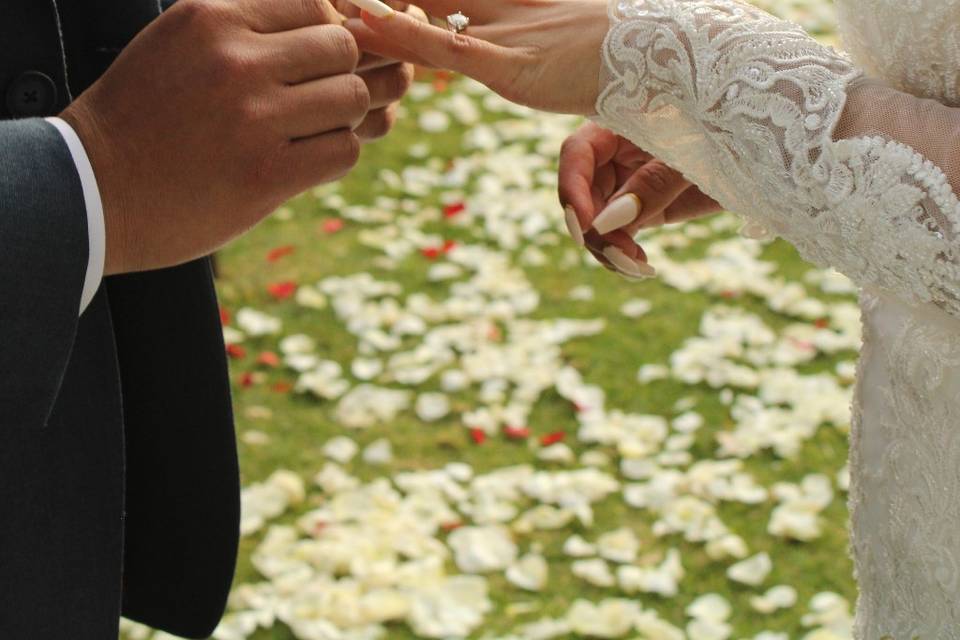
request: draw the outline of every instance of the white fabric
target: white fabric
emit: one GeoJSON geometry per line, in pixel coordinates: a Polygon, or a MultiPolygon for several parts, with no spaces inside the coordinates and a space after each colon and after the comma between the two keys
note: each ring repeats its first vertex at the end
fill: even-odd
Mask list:
{"type": "Polygon", "coordinates": [[[102,202],[94,171],[81,141],[71,126],[62,119],[53,117],[45,119],[58,130],[64,139],[79,174],[87,216],[89,254],[78,314],[82,314],[92,300],[98,289],[103,277],[105,257],[105,228],[102,202]]]}
{"type": "Polygon", "coordinates": [[[860,591],[854,633],[857,640],[957,640],[960,636],[960,396],[960,203],[954,193],[960,185],[960,111],[943,106],[960,104],[960,3],[953,0],[837,0],[845,54],[819,44],[798,27],[736,0],[612,0],[611,25],[603,50],[605,73],[595,119],[675,167],[727,209],[746,215],[795,244],[805,257],[823,266],[834,266],[866,288],[862,296],[864,335],[851,432],[851,543],[860,591]]]}

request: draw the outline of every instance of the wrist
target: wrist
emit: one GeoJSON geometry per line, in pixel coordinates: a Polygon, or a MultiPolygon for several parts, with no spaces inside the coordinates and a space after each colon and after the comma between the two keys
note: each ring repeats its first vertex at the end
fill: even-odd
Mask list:
{"type": "Polygon", "coordinates": [[[124,204],[126,199],[124,179],[119,175],[122,161],[117,155],[117,148],[111,142],[102,123],[95,112],[82,99],[71,104],[58,116],[69,124],[79,138],[85,150],[97,182],[102,205],[105,243],[103,275],[112,275],[129,270],[126,264],[124,212],[130,210],[124,204]]]}

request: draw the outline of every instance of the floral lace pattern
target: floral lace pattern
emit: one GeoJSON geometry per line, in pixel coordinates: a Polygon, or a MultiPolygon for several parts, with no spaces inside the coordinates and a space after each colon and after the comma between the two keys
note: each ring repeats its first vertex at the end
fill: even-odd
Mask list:
{"type": "Polygon", "coordinates": [[[960,381],[960,286],[957,243],[960,206],[943,171],[911,147],[880,135],[836,139],[835,132],[848,95],[870,85],[864,70],[905,92],[960,105],[960,2],[953,0],[837,0],[843,40],[852,57],[817,43],[796,26],[735,0],[612,0],[611,28],[603,47],[604,75],[595,120],[670,164],[726,208],[748,216],[794,244],[809,261],[838,269],[867,289],[863,296],[864,344],[859,368],[850,445],[852,548],[860,591],[854,633],[859,640],[960,640],[960,381]]]}
{"type": "Polygon", "coordinates": [[[603,47],[605,82],[597,103],[598,123],[626,137],[680,171],[728,210],[751,216],[795,245],[805,258],[821,266],[832,266],[861,285],[876,285],[914,303],[932,302],[960,317],[960,253],[955,246],[955,229],[960,229],[960,205],[941,169],[905,144],[879,136],[832,140],[848,92],[862,85],[863,74],[847,56],[815,41],[796,25],[734,0],[615,0],[611,8],[612,25],[603,47]]]}
{"type": "Polygon", "coordinates": [[[916,308],[878,292],[865,292],[862,297],[864,344],[859,368],[851,436],[851,483],[848,501],[853,524],[851,544],[860,589],[854,635],[861,639],[956,640],[960,635],[960,528],[956,527],[960,519],[960,433],[957,429],[957,395],[960,391],[960,322],[932,307],[916,308]]]}

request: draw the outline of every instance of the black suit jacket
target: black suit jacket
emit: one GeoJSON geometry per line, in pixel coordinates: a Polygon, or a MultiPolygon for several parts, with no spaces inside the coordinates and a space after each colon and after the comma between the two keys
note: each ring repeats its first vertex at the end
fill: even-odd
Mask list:
{"type": "Polygon", "coordinates": [[[102,74],[125,44],[162,10],[158,0],[0,0],[0,639],[9,640],[103,640],[116,637],[120,614],[186,637],[207,637],[220,619],[233,575],[238,538],[239,504],[238,471],[225,355],[208,259],[161,271],[106,278],[89,308],[77,317],[88,253],[85,205],[77,172],[59,133],[38,117],[56,114],[102,74]]]}

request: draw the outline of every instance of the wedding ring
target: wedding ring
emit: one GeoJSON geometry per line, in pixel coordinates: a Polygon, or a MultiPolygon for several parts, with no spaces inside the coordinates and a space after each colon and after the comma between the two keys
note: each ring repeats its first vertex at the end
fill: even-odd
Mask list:
{"type": "Polygon", "coordinates": [[[457,13],[446,16],[447,25],[449,30],[459,34],[464,32],[470,24],[470,19],[459,10],[457,13]]]}

